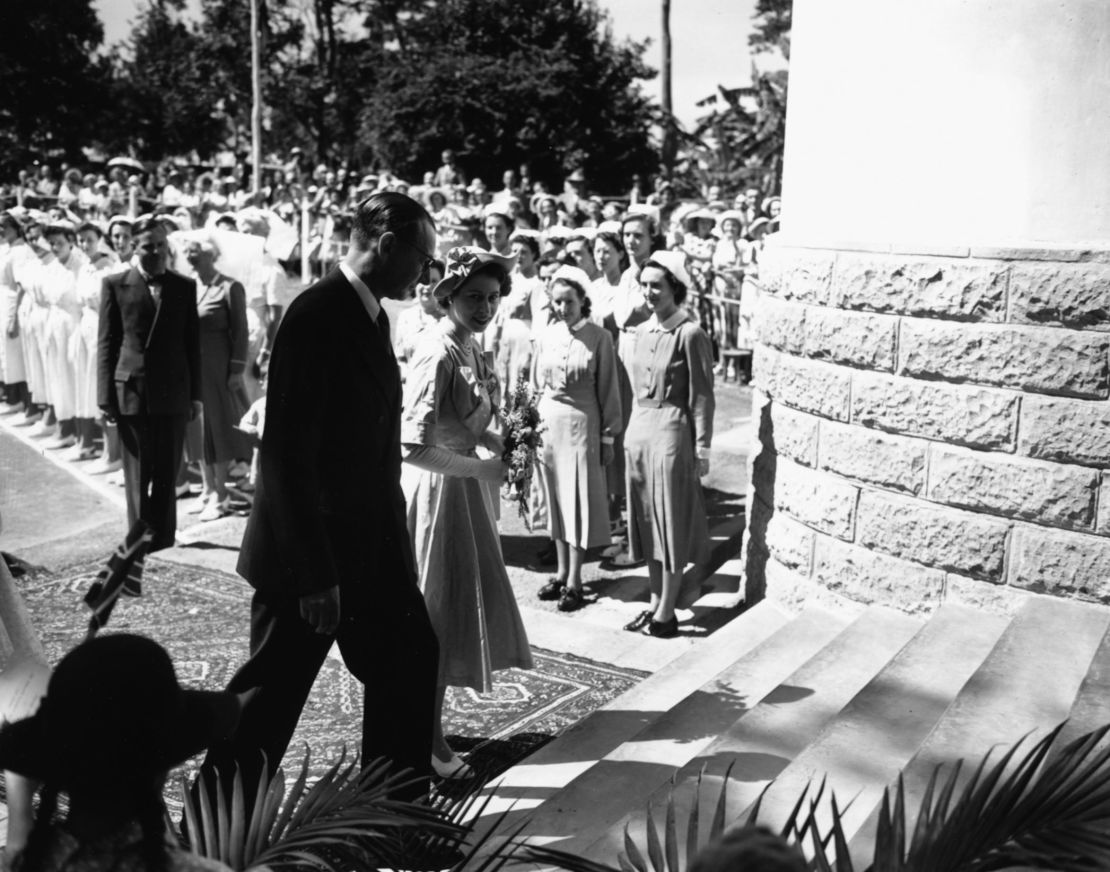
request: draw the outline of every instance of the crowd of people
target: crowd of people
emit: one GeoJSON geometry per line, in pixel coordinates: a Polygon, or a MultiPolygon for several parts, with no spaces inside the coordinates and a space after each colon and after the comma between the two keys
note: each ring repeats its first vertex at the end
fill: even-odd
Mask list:
{"type": "Polygon", "coordinates": [[[442,704],[449,685],[488,691],[497,669],[531,667],[531,652],[499,545],[499,489],[522,474],[508,461],[499,414],[510,394],[531,393],[544,424],[526,509],[551,540],[540,559],[556,569],[535,594],[568,612],[584,608],[583,563],[598,548],[617,564],[647,564],[646,606],[624,629],[663,639],[679,634],[676,610],[686,568],[709,551],[708,521],[700,479],[709,473],[717,375],[725,371],[727,349],[742,347],[762,237],[778,223],[777,200],[753,190],[685,208],[667,184],[614,201],[588,195],[581,172],[570,173],[559,195],[510,171],[496,193],[465,177],[449,151],[441,167],[416,187],[379,173],[351,185],[327,169],[316,189],[273,188],[235,202],[217,184],[170,173],[151,203],[135,179],[91,179],[101,198],[81,196],[88,178],[63,174],[68,196],[22,179],[15,205],[0,213],[0,363],[5,415],[91,471],[122,471],[130,524],[150,527],[152,551],[175,543],[177,501],[190,462],[196,463],[204,488],[191,508],[207,521],[228,512],[232,489],[254,496],[238,569],[253,587],[250,658],[229,685],[245,702],[238,728],[209,749],[209,769],[225,774],[233,762],[247,776],[280,764],[309,690],[333,640],[368,693],[362,748],[417,773],[455,779],[473,774],[442,736],[442,704]],[[296,271],[307,238],[319,281],[296,271]],[[335,451],[335,431],[354,434],[352,451],[335,451]]]}

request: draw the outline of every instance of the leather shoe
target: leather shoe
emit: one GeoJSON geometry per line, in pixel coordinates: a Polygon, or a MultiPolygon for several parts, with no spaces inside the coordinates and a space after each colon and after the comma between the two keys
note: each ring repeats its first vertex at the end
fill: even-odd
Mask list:
{"type": "Polygon", "coordinates": [[[640,632],[646,627],[652,619],[653,613],[651,610],[645,610],[638,614],[632,621],[625,625],[623,629],[630,632],[640,632]]]}
{"type": "Polygon", "coordinates": [[[575,611],[583,607],[584,602],[581,590],[568,588],[563,591],[558,603],[558,610],[562,612],[570,612],[575,611]]]}
{"type": "Polygon", "coordinates": [[[678,635],[678,622],[676,617],[672,617],[669,621],[658,622],[653,619],[649,619],[647,626],[643,628],[642,634],[659,638],[671,638],[678,635]]]}
{"type": "Polygon", "coordinates": [[[537,595],[540,600],[549,601],[558,600],[562,596],[566,583],[555,578],[551,577],[544,586],[539,589],[537,595]]]}

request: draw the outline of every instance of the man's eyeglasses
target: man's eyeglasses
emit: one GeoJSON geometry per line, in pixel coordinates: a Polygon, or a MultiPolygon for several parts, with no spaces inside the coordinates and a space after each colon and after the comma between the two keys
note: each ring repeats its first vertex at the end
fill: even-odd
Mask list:
{"type": "Polygon", "coordinates": [[[435,262],[435,258],[414,244],[397,236],[398,241],[414,250],[424,258],[421,267],[421,272],[426,274],[435,262]]]}

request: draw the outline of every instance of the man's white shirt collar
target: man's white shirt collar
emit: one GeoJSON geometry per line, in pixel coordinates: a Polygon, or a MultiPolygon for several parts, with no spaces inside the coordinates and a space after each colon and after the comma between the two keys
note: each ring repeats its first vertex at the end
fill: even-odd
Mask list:
{"type": "Polygon", "coordinates": [[[340,261],[339,268],[358,295],[363,305],[373,321],[377,322],[381,309],[380,303],[364,282],[345,261],[340,261]]]}

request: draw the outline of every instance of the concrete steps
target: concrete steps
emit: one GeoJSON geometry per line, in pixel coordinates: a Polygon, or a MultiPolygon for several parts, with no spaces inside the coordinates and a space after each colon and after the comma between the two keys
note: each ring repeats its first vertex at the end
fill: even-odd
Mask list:
{"type": "MultiPolygon", "coordinates": [[[[676,768],[681,767],[730,727],[741,715],[773,691],[789,675],[836,636],[846,623],[844,617],[814,608],[768,634],[746,654],[729,662],[711,679],[645,725],[637,733],[568,783],[537,812],[528,830],[542,841],[560,841],[560,848],[573,851],[586,848],[628,813],[627,796],[648,796],[667,782],[676,768]]],[[[746,634],[747,642],[758,641],[746,634]]]]}
{"type": "MultiPolygon", "coordinates": [[[[493,794],[485,816],[478,824],[479,833],[494,816],[511,808],[507,824],[531,812],[571,782],[677,705],[694,690],[712,679],[724,668],[790,621],[790,615],[772,602],[764,602],[753,607],[707,638],[696,648],[672,660],[631,690],[594,712],[505,774],[489,792],[493,794]]],[[[636,639],[635,635],[624,633],[627,638],[636,639]]]]}
{"type": "MultiPolygon", "coordinates": [[[[879,804],[884,786],[894,780],[945,712],[953,699],[990,651],[1006,627],[1007,619],[955,605],[944,605],[891,661],[839,712],[816,739],[775,779],[762,798],[759,819],[776,831],[785,824],[805,786],[826,779],[827,789],[835,794],[849,836],[864,824],[871,810],[879,804]]],[[[827,801],[821,805],[823,825],[831,824],[831,807],[827,801]]]]}
{"type": "Polygon", "coordinates": [[[496,810],[516,801],[515,822],[530,816],[523,834],[535,842],[615,865],[627,830],[642,845],[649,802],[658,815],[673,794],[681,829],[695,800],[704,831],[730,766],[726,813],[728,825],[743,817],[762,793],[759,821],[780,829],[805,787],[826,781],[826,797],[817,809],[821,824],[832,821],[828,795],[835,792],[854,859],[869,858],[882,791],[903,776],[909,808],[916,808],[934,767],[963,758],[975,762],[994,746],[1013,744],[1028,733],[1038,738],[1070,716],[1062,737],[1070,740],[1110,720],[1110,609],[1033,595],[1013,619],[947,603],[923,619],[873,605],[855,616],[809,607],[791,619],[781,607],[763,602],[680,656],[635,689],[510,771],[493,791],[496,810]]]}

